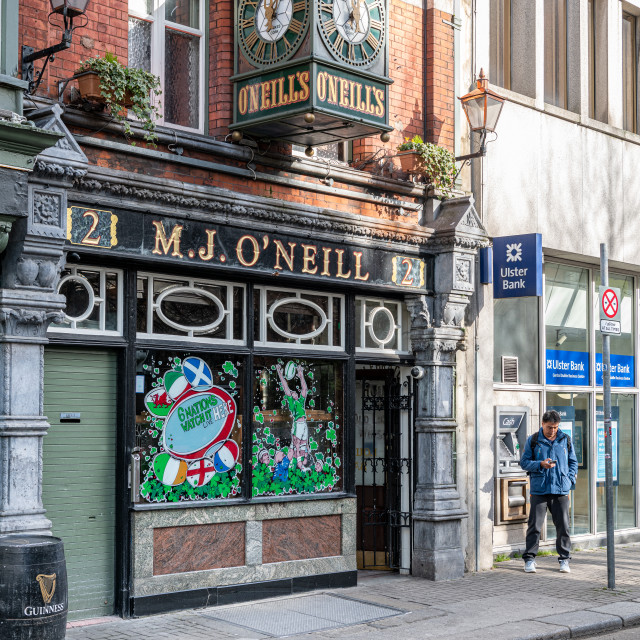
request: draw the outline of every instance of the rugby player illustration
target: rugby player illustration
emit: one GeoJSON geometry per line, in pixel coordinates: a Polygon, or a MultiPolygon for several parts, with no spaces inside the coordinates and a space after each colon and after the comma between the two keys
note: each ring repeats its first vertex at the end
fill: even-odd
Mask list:
{"type": "Polygon", "coordinates": [[[300,363],[296,366],[293,361],[289,361],[286,365],[284,371],[279,363],[275,366],[284,393],[284,397],[291,416],[292,422],[291,439],[293,451],[293,455],[296,459],[305,458],[308,454],[308,450],[309,432],[307,422],[305,406],[308,394],[308,388],[304,376],[304,372],[300,363]],[[296,375],[300,382],[299,393],[290,389],[288,382],[292,381],[296,375]]]}

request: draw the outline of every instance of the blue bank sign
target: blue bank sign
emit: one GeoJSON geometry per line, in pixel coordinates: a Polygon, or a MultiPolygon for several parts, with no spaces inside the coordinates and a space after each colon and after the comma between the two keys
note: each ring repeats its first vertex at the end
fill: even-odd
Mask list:
{"type": "Polygon", "coordinates": [[[542,245],[541,234],[525,234],[523,235],[499,237],[493,239],[493,262],[494,298],[537,296],[542,296],[542,245]]]}
{"type": "MultiPolygon", "coordinates": [[[[546,349],[546,383],[550,384],[574,386],[587,386],[589,382],[589,356],[587,352],[569,351],[554,349],[546,349]]],[[[633,356],[611,354],[611,387],[633,387],[635,383],[635,360],[633,356]]],[[[601,387],[603,383],[602,368],[602,354],[596,354],[596,385],[601,387]]]]}

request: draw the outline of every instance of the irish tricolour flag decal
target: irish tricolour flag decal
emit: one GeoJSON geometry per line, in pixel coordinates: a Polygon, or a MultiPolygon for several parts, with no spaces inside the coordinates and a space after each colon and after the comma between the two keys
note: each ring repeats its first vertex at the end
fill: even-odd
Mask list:
{"type": "Polygon", "coordinates": [[[160,453],[153,459],[153,466],[154,472],[158,480],[163,484],[173,486],[179,485],[183,483],[187,477],[187,464],[184,460],[179,460],[171,456],[167,453],[160,453]]]}

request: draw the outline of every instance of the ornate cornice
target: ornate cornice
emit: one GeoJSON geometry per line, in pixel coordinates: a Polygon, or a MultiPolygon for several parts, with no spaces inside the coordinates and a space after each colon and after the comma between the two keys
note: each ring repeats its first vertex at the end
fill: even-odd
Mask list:
{"type": "Polygon", "coordinates": [[[47,162],[40,159],[35,162],[34,172],[43,176],[52,177],[62,179],[75,180],[80,179],[86,175],[87,171],[86,169],[79,169],[69,165],[56,163],[57,162],[47,162]]]}
{"type": "Polygon", "coordinates": [[[182,209],[196,209],[225,218],[226,221],[251,219],[261,222],[268,222],[283,225],[289,224],[297,227],[321,232],[345,235],[423,246],[429,245],[431,239],[423,232],[413,233],[399,230],[358,223],[350,223],[333,219],[329,216],[307,215],[272,208],[234,204],[210,197],[186,196],[175,192],[136,187],[108,180],[99,180],[93,176],[89,178],[79,175],[74,184],[74,188],[80,191],[156,203],[160,205],[175,207],[182,209]]]}

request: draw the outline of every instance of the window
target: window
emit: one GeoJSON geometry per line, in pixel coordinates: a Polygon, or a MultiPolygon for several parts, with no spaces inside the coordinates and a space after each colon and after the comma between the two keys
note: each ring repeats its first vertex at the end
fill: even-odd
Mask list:
{"type": "Polygon", "coordinates": [[[204,42],[204,5],[202,0],[129,0],[129,65],[150,71],[161,78],[163,122],[183,129],[203,130],[204,42]]]}
{"type": "Polygon", "coordinates": [[[544,0],[544,102],[563,108],[568,108],[568,94],[567,83],[568,61],[567,0],[544,0]]]}
{"type": "Polygon", "coordinates": [[[637,18],[631,14],[623,13],[622,37],[623,57],[623,125],[626,130],[638,133],[637,120],[637,40],[636,36],[637,22],[637,18]]]}
{"type": "Polygon", "coordinates": [[[282,289],[256,287],[254,294],[255,331],[254,335],[257,346],[277,346],[284,347],[294,345],[303,348],[328,349],[344,349],[344,297],[339,295],[282,289]]]}
{"type": "Polygon", "coordinates": [[[491,13],[491,48],[490,81],[494,84],[511,90],[511,0],[492,0],[491,13]]]}
{"type": "Polygon", "coordinates": [[[241,495],[242,466],[241,457],[243,434],[243,362],[236,357],[217,354],[168,350],[141,350],[137,350],[136,389],[135,452],[140,458],[140,497],[146,502],[177,502],[231,498],[241,495]]]}
{"type": "Polygon", "coordinates": [[[242,345],[245,335],[244,302],[244,286],[188,278],[180,279],[144,273],[137,277],[137,338],[147,338],[168,337],[209,342],[231,342],[242,345]]]}
{"type": "Polygon", "coordinates": [[[343,363],[317,360],[257,357],[254,361],[252,460],[252,497],[291,494],[320,493],[342,490],[343,485],[342,446],[343,422],[343,363]]]}
{"type": "Polygon", "coordinates": [[[122,335],[122,272],[118,270],[109,270],[97,267],[79,267],[68,265],[63,272],[58,288],[58,293],[66,297],[65,319],[61,324],[51,324],[50,331],[115,335],[122,335]]]}
{"type": "Polygon", "coordinates": [[[404,303],[396,301],[362,298],[356,298],[356,350],[393,353],[400,352],[406,353],[410,351],[409,341],[410,319],[408,311],[404,303]]]}
{"type": "MultiPolygon", "coordinates": [[[[327,160],[337,162],[346,163],[350,162],[352,155],[352,141],[340,142],[314,147],[315,153],[312,157],[321,160],[327,160]]],[[[301,156],[305,154],[306,146],[294,144],[292,147],[293,154],[301,156]]]]}
{"type": "Polygon", "coordinates": [[[596,86],[596,64],[595,55],[596,47],[595,24],[595,0],[588,0],[588,65],[589,87],[589,118],[595,118],[596,86]]]}

